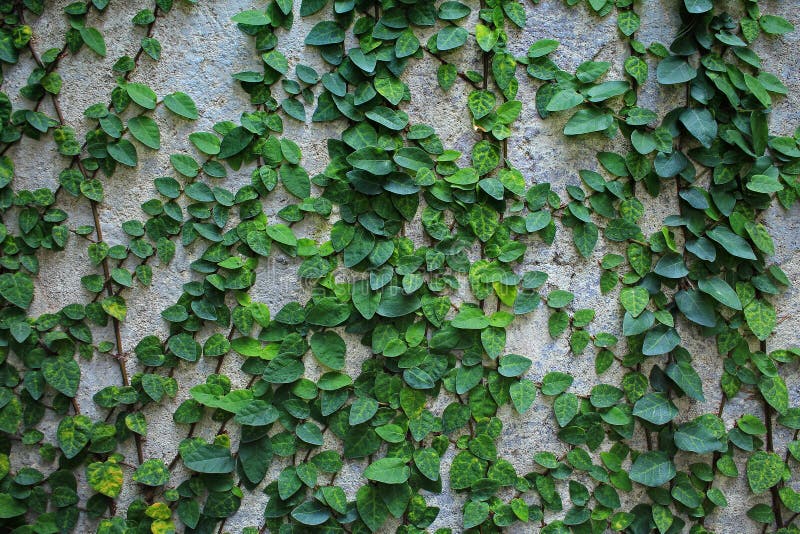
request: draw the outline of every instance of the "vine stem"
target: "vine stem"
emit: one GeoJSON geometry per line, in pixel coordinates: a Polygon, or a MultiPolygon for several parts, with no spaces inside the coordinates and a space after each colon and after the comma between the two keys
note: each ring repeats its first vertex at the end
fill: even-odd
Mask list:
{"type": "MultiPolygon", "coordinates": [[[[766,431],[766,450],[770,453],[774,453],[774,439],[773,416],[773,409],[764,397],[763,402],[766,431]]],[[[772,502],[771,507],[774,515],[777,528],[781,529],[784,525],[782,514],[782,508],[778,485],[777,484],[770,487],[771,498],[772,502]]],[[[765,340],[759,342],[759,348],[762,352],[767,353],[767,344],[765,340]]],[[[767,525],[764,525],[764,532],[766,532],[767,525]]]]}
{"type": "MultiPolygon", "coordinates": [[[[112,317],[112,323],[117,349],[115,357],[118,365],[122,381],[124,387],[130,386],[130,382],[127,367],[127,357],[123,349],[120,321],[116,317],[112,317]]],[[[104,242],[101,226],[97,202],[90,200],[91,209],[95,225],[95,231],[98,242],[104,242]]],[[[106,289],[109,297],[113,297],[113,289],[111,285],[110,271],[107,256],[102,259],[102,267],[106,281],[106,289]]],[[[144,462],[143,448],[140,434],[133,432],[137,457],[139,464],[144,462]]],[[[79,168],[81,168],[81,173],[85,172],[82,163],[78,161],[79,168]]]]}

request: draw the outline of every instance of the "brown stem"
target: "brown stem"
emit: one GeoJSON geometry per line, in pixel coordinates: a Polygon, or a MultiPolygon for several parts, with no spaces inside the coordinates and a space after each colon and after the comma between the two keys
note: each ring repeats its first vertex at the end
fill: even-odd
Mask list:
{"type": "MultiPolygon", "coordinates": [[[[766,428],[766,450],[771,453],[774,452],[773,421],[773,410],[765,398],[763,402],[766,428]]],[[[784,525],[782,517],[782,506],[778,486],[775,485],[770,488],[772,502],[771,506],[775,519],[777,528],[782,528],[784,525]]],[[[766,341],[760,341],[760,349],[763,353],[767,351],[766,341]]],[[[767,525],[763,526],[766,530],[767,525]]]]}

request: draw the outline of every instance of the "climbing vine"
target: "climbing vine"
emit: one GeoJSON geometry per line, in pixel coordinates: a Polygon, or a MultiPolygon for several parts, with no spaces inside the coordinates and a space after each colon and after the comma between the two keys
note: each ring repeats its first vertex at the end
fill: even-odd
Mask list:
{"type": "Polygon", "coordinates": [[[160,150],[162,121],[195,122],[204,112],[182,88],[160,96],[144,82],[149,67],[170,51],[154,35],[165,17],[171,22],[195,2],[157,0],[134,16],[140,47],[112,64],[115,84],[107,99],[83,110],[83,125],[69,124],[62,110],[60,61],[75,54],[88,64],[109,53],[97,17],[113,15],[116,1],[92,0],[63,7],[63,46],[42,51],[30,24],[48,9],[42,0],[0,1],[0,79],[28,80],[15,95],[0,91],[0,523],[8,533],[226,532],[249,492],[266,493],[263,521],[241,532],[401,532],[500,531],[513,525],[549,534],[573,532],[711,532],[706,522],[732,501],[748,502],[747,518],[766,532],[799,533],[800,416],[795,384],[800,348],[767,345],[778,321],[774,302],[793,283],[771,258],[776,248],[762,218],[767,209],[792,209],[800,191],[799,137],[774,136],[768,126],[773,103],[789,91],[750,46],[759,39],[778,39],[795,28],[783,18],[762,12],[757,2],[678,1],[680,30],[669,45],[638,41],[643,4],[632,0],[566,0],[587,25],[612,16],[627,54],[620,65],[590,59],[569,72],[558,65],[556,39],[535,40],[522,56],[510,45],[536,23],[537,3],[489,0],[471,6],[458,1],[276,0],[233,16],[260,67],[231,75],[249,97],[249,109],[187,137],[193,150],[169,155],[171,173],[153,179],[155,195],[141,203],[141,218],[122,222],[122,243],[104,238],[100,208],[113,205],[104,187],[160,150]],[[508,143],[522,123],[523,107],[547,121],[563,121],[564,144],[604,136],[617,142],[562,190],[513,166],[508,143]],[[568,287],[557,287],[525,257],[531,248],[555,247],[564,232],[585,262],[595,262],[605,306],[622,308],[622,325],[599,326],[568,287]],[[475,138],[462,151],[444,145],[434,125],[414,122],[403,108],[418,96],[403,79],[407,68],[421,61],[436,68],[427,91],[464,96],[475,138]],[[594,356],[596,385],[584,393],[573,388],[574,376],[505,349],[509,330],[540,308],[547,309],[547,332],[528,334],[566,340],[573,358],[594,356]],[[130,295],[154,291],[155,271],[168,268],[178,255],[187,257],[191,278],[161,315],[168,334],[124,340],[130,295]],[[76,241],[90,264],[72,303],[38,317],[28,313],[35,296],[47,291],[39,262],[62,261],[68,241],[76,241]],[[524,440],[534,470],[523,474],[499,452],[505,429],[536,407],[551,409],[560,450],[544,451],[534,438],[524,440]],[[57,187],[28,190],[14,177],[17,148],[27,142],[54,143],[60,157],[57,187]],[[310,176],[297,140],[283,133],[287,122],[333,123],[323,172],[310,176]],[[294,268],[305,298],[273,310],[249,294],[260,276],[275,268],[294,268]],[[184,437],[176,451],[148,458],[148,417],[175,404],[173,432],[184,437]],[[280,40],[300,19],[310,28],[304,42],[316,68],[286,58],[280,40]],[[673,90],[679,105],[665,112],[640,103],[640,91],[647,86],[673,90]],[[89,385],[80,372],[90,359],[114,362],[120,377],[89,385]],[[641,226],[654,202],[675,208],[649,236],[641,226]],[[203,359],[212,362],[204,383],[184,381],[185,371],[203,359]],[[430,497],[445,490],[458,511],[443,518],[430,497]],[[719,374],[702,368],[690,345],[715,354],[719,374]],[[725,413],[735,399],[756,399],[752,413],[725,413]],[[74,223],[69,205],[90,213],[91,224],[74,223]],[[79,388],[93,391],[91,411],[77,402],[79,388]],[[743,478],[753,498],[725,481],[743,478]],[[536,91],[530,103],[517,94],[522,86],[536,91]],[[226,372],[239,367],[244,381],[226,372]]]}

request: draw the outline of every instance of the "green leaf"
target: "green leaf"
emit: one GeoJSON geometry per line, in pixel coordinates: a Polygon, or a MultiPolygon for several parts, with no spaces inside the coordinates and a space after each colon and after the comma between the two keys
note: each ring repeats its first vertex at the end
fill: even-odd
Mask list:
{"type": "Polygon", "coordinates": [[[415,464],[421,474],[430,480],[435,481],[439,479],[440,475],[440,457],[436,450],[432,448],[420,448],[415,450],[413,456],[415,464]]]}
{"type": "Polygon", "coordinates": [[[758,388],[766,402],[771,406],[780,414],[785,414],[789,409],[789,395],[787,386],[783,378],[779,376],[760,376],[758,383],[758,388]]]}
{"type": "Polygon", "coordinates": [[[437,82],[443,91],[448,91],[456,81],[458,73],[457,68],[451,64],[441,64],[437,70],[437,82]]]}
{"type": "Polygon", "coordinates": [[[526,24],[526,11],[522,4],[514,2],[507,2],[502,4],[503,10],[509,19],[519,28],[525,28],[526,24]]]}
{"type": "Polygon", "coordinates": [[[474,330],[480,330],[489,327],[489,318],[484,315],[483,311],[476,307],[470,306],[464,306],[456,315],[451,322],[452,326],[459,329],[474,330]]]}
{"type": "Polygon", "coordinates": [[[764,175],[753,175],[748,181],[746,185],[747,189],[758,193],[769,194],[784,190],[783,185],[779,182],[777,178],[771,177],[764,175]]]}
{"type": "Polygon", "coordinates": [[[395,42],[395,54],[397,58],[403,58],[411,56],[419,49],[420,45],[419,40],[411,29],[405,29],[400,35],[395,42]]]}
{"type": "Polygon", "coordinates": [[[494,110],[496,99],[494,93],[484,90],[479,91],[472,91],[468,97],[468,106],[475,120],[481,119],[494,110]]]}
{"type": "Polygon", "coordinates": [[[640,23],[640,17],[632,10],[618,12],[617,20],[617,24],[621,32],[625,35],[629,37],[638,30],[640,23]]]}
{"type": "Polygon", "coordinates": [[[359,488],[356,494],[356,507],[360,518],[372,533],[378,531],[385,522],[389,515],[389,511],[377,488],[368,484],[359,488]]]}
{"type": "Polygon", "coordinates": [[[302,103],[297,100],[293,98],[287,98],[281,101],[281,106],[284,111],[291,117],[301,122],[306,122],[306,115],[305,108],[302,103]]]}
{"type": "Polygon", "coordinates": [[[563,373],[554,371],[547,374],[543,377],[541,389],[542,394],[550,396],[554,396],[560,394],[571,386],[574,380],[573,376],[563,373]]]}
{"type": "Polygon", "coordinates": [[[197,149],[206,154],[211,155],[215,155],[219,153],[220,149],[220,140],[216,135],[206,132],[195,132],[189,135],[190,141],[194,144],[197,149]]]}
{"type": "Polygon", "coordinates": [[[395,286],[388,286],[382,291],[381,298],[377,311],[378,315],[391,318],[404,316],[414,312],[421,307],[421,300],[416,294],[408,295],[399,287],[395,286]]]}
{"type": "Polygon", "coordinates": [[[386,71],[384,71],[376,76],[373,81],[374,88],[378,93],[386,98],[391,104],[396,105],[400,103],[406,91],[406,85],[397,78],[386,71]]]}
{"type": "Polygon", "coordinates": [[[428,169],[434,166],[433,160],[430,157],[424,150],[413,147],[405,147],[396,151],[393,157],[394,161],[400,166],[413,171],[417,171],[421,169],[428,169]]]}
{"type": "Polygon", "coordinates": [[[681,338],[674,328],[663,326],[659,326],[649,331],[648,331],[645,337],[642,348],[642,353],[646,356],[655,356],[668,353],[674,349],[680,344],[681,338]]]}
{"type": "Polygon", "coordinates": [[[346,346],[344,341],[336,332],[327,331],[325,332],[315,333],[310,340],[311,350],[316,359],[322,364],[332,369],[339,370],[344,369],[345,361],[346,346]]]}
{"type": "Polygon", "coordinates": [[[716,121],[710,112],[705,108],[689,108],[680,113],[680,120],[689,132],[704,146],[709,148],[716,137],[718,128],[716,121]]]}
{"type": "Polygon", "coordinates": [[[744,74],[744,81],[746,86],[750,91],[764,107],[769,108],[772,103],[772,99],[764,86],[759,79],[749,75],[750,74],[744,74]]]}
{"type": "Polygon", "coordinates": [[[755,260],[756,257],[751,247],[744,238],[734,233],[725,226],[720,225],[715,227],[707,232],[708,237],[718,243],[730,254],[736,257],[746,259],[755,260]]]}
{"type": "Polygon", "coordinates": [[[323,445],[324,441],[321,431],[318,426],[311,422],[306,422],[296,427],[295,432],[298,437],[304,442],[313,445],[319,446],[323,445]]]}
{"type": "Polygon", "coordinates": [[[483,140],[475,144],[472,151],[472,162],[473,166],[480,176],[487,174],[496,168],[500,161],[500,151],[497,145],[489,141],[483,140]]]}
{"type": "Polygon", "coordinates": [[[755,299],[744,307],[744,313],[747,324],[750,329],[758,339],[764,341],[769,337],[775,328],[777,321],[775,308],[769,303],[763,300],[755,299]]]}
{"type": "Polygon", "coordinates": [[[128,127],[133,137],[149,148],[156,149],[160,149],[160,134],[158,126],[151,118],[144,116],[132,117],[128,122],[128,127]]]}
{"type": "Polygon", "coordinates": [[[150,110],[155,109],[157,102],[157,95],[147,85],[139,83],[128,83],[124,86],[128,95],[134,102],[143,107],[150,110]]]}
{"type": "Polygon", "coordinates": [[[199,164],[190,156],[183,154],[174,154],[170,156],[170,161],[176,171],[185,176],[191,178],[193,178],[197,176],[200,170],[199,164]]]}
{"type": "Polygon", "coordinates": [[[583,222],[577,224],[573,229],[573,241],[580,254],[585,258],[590,257],[597,243],[599,235],[597,226],[593,222],[581,223],[583,222]]]}
{"type": "Polygon", "coordinates": [[[353,402],[350,407],[349,417],[348,421],[351,426],[355,426],[368,421],[377,413],[379,406],[377,401],[369,397],[360,397],[353,402]]]}
{"type": "Polygon", "coordinates": [[[458,1],[446,1],[441,4],[438,9],[438,18],[445,20],[457,20],[466,17],[471,11],[470,7],[458,1]]]}
{"type": "Polygon", "coordinates": [[[579,65],[576,71],[576,76],[578,80],[584,83],[589,83],[595,81],[608,71],[611,65],[609,62],[603,62],[587,61],[579,65]]]}
{"type": "Polygon", "coordinates": [[[689,274],[689,271],[686,267],[682,256],[675,253],[667,253],[657,263],[654,269],[655,273],[666,278],[675,279],[681,278],[689,274]]]}
{"type": "Polygon", "coordinates": [[[80,367],[76,361],[71,358],[55,358],[46,360],[42,365],[42,373],[47,383],[56,390],[70,398],[74,398],[77,393],[81,376],[81,372],[80,367]]]}
{"type": "Polygon", "coordinates": [[[197,108],[194,102],[190,96],[182,92],[175,92],[164,97],[164,104],[169,110],[177,115],[190,120],[196,120],[199,116],[197,108]]]}
{"type": "Polygon", "coordinates": [[[416,366],[415,368],[407,369],[403,372],[403,377],[406,383],[411,387],[415,389],[430,389],[435,386],[435,382],[432,376],[424,370],[416,366]]]}
{"type": "Polygon", "coordinates": [[[705,401],[702,381],[697,373],[688,361],[681,361],[676,363],[672,363],[668,365],[665,372],[670,379],[677,385],[690,397],[699,401],[705,401]]]}
{"type": "Polygon", "coordinates": [[[271,21],[269,16],[265,12],[256,10],[248,10],[236,14],[230,19],[234,22],[241,24],[252,26],[264,26],[269,25],[271,21]]]}
{"type": "Polygon", "coordinates": [[[782,17],[771,15],[762,15],[759,19],[759,24],[766,34],[781,35],[794,31],[794,25],[782,17]]]}
{"type": "Polygon", "coordinates": [[[312,526],[319,525],[327,521],[331,516],[330,512],[323,504],[315,500],[313,501],[307,501],[294,508],[291,513],[291,516],[296,520],[302,524],[312,526]]]}
{"type": "Polygon", "coordinates": [[[466,41],[469,34],[467,30],[461,27],[453,25],[449,25],[441,29],[436,35],[436,48],[441,51],[448,51],[462,46],[466,41]]]}
{"type": "Polygon", "coordinates": [[[332,21],[321,21],[314,26],[310,32],[305,36],[305,45],[322,46],[336,44],[343,42],[345,37],[344,31],[339,25],[332,21]]]}
{"type": "Polygon", "coordinates": [[[676,475],[676,470],[674,465],[665,452],[657,451],[652,451],[640,454],[634,461],[629,472],[630,479],[634,481],[649,487],[658,487],[673,479],[676,475]]]}
{"type": "Polygon", "coordinates": [[[244,151],[253,139],[255,135],[244,127],[238,126],[227,132],[221,141],[218,156],[221,159],[226,159],[235,156],[244,151]]]}
{"type": "Polygon", "coordinates": [[[145,416],[142,412],[135,412],[126,414],[124,419],[125,425],[128,429],[137,434],[144,436],[147,434],[147,424],[145,416]]]}
{"type": "Polygon", "coordinates": [[[685,0],[685,4],[686,8],[689,13],[704,13],[713,9],[713,5],[712,0],[685,0]]]}
{"type": "Polygon", "coordinates": [[[698,72],[691,66],[685,58],[678,56],[668,56],[660,61],[656,71],[658,82],[665,85],[684,83],[694,79],[698,72]]]}
{"type": "Polygon", "coordinates": [[[237,410],[235,419],[239,424],[253,426],[262,426],[270,424],[277,420],[280,414],[276,407],[261,399],[255,399],[245,406],[237,410]]]}
{"type": "Polygon", "coordinates": [[[555,309],[562,308],[567,306],[573,302],[574,298],[574,294],[568,291],[562,290],[553,290],[548,294],[547,301],[548,306],[555,309]]]}
{"type": "Polygon", "coordinates": [[[0,295],[7,301],[16,306],[25,310],[29,307],[33,299],[34,289],[34,285],[30,277],[23,273],[18,272],[16,273],[7,273],[0,275],[0,295]]]}
{"type": "Polygon", "coordinates": [[[579,413],[579,400],[576,395],[566,392],[561,394],[555,399],[553,407],[554,413],[559,426],[564,427],[579,413]]]}
{"type": "Polygon", "coordinates": [[[408,115],[404,112],[400,110],[395,110],[382,106],[378,106],[365,113],[366,117],[387,128],[398,131],[403,129],[408,123],[408,115]]]}
{"type": "Polygon", "coordinates": [[[101,304],[104,311],[110,316],[120,321],[125,321],[127,314],[127,308],[124,298],[117,296],[112,296],[104,299],[101,304]]]}
{"type": "Polygon", "coordinates": [[[29,510],[24,503],[17,500],[7,493],[0,493],[0,519],[5,519],[14,518],[24,514],[29,510]]]}
{"type": "Polygon", "coordinates": [[[364,477],[370,480],[387,484],[400,484],[405,482],[410,476],[411,470],[402,458],[382,458],[369,465],[364,471],[364,477]]]}
{"type": "MultiPolygon", "coordinates": [[[[517,119],[522,109],[522,103],[517,100],[511,100],[500,105],[496,111],[498,119],[502,124],[510,124],[517,119]]],[[[503,174],[506,179],[517,179],[520,175],[518,171],[510,171],[503,174]]],[[[522,191],[515,193],[522,195],[522,191]]],[[[512,191],[517,188],[508,188],[512,191]]]]}
{"type": "Polygon", "coordinates": [[[450,470],[450,487],[455,490],[465,489],[470,487],[477,481],[485,476],[485,470],[487,465],[486,461],[479,458],[468,451],[461,451],[454,457],[450,470]]]}
{"type": "Polygon", "coordinates": [[[756,224],[748,221],[745,225],[746,230],[751,239],[758,249],[768,255],[773,255],[775,251],[774,248],[774,243],[769,233],[769,232],[763,224],[756,224]]]}
{"type": "Polygon", "coordinates": [[[488,52],[492,50],[497,42],[498,38],[498,33],[489,27],[482,24],[476,24],[475,30],[476,40],[479,46],[484,52],[488,52]]]}
{"type": "Polygon", "coordinates": [[[104,192],[102,182],[96,179],[92,179],[81,182],[80,187],[81,193],[87,198],[96,202],[102,202],[104,196],[104,192]]]}
{"type": "Polygon", "coordinates": [[[131,167],[135,167],[138,162],[138,156],[135,146],[126,139],[122,139],[115,143],[110,143],[107,147],[108,153],[113,159],[122,164],[131,167]]]}
{"type": "Polygon", "coordinates": [[[499,214],[488,206],[479,204],[472,207],[468,214],[468,223],[473,232],[481,241],[486,242],[493,236],[499,225],[499,214]]]}
{"type": "Polygon", "coordinates": [[[334,510],[342,514],[346,513],[347,509],[347,497],[342,488],[335,486],[323,486],[321,489],[326,503],[334,510]]]}
{"type": "Polygon", "coordinates": [[[233,471],[235,464],[229,449],[220,445],[212,444],[202,444],[189,447],[188,450],[181,448],[180,455],[187,468],[200,473],[229,473],[233,471]]]}
{"type": "Polygon", "coordinates": [[[492,62],[492,73],[498,87],[503,91],[507,90],[512,81],[515,80],[515,75],[517,63],[513,55],[498,51],[493,55],[492,62]]]}
{"type": "MultiPolygon", "coordinates": [[[[648,66],[645,61],[635,56],[630,56],[625,61],[624,66],[626,73],[633,77],[640,86],[645,83],[648,77],[648,66]]],[[[636,119],[641,112],[634,112],[632,109],[628,114],[627,124],[633,124],[637,122],[645,121],[645,123],[650,122],[651,118],[646,116],[642,119],[636,119]]],[[[644,117],[645,113],[641,113],[644,117]]]]}
{"type": "Polygon", "coordinates": [[[78,30],[82,40],[87,46],[101,57],[105,57],[107,53],[106,43],[101,32],[94,28],[88,27],[83,27],[78,30]]]}
{"type": "Polygon", "coordinates": [[[337,326],[346,320],[350,314],[350,310],[348,306],[331,297],[325,297],[314,303],[313,307],[309,310],[306,316],[306,320],[311,324],[321,326],[330,327],[337,326]]]}
{"type": "Polygon", "coordinates": [[[663,425],[675,418],[678,413],[678,409],[664,393],[649,393],[636,402],[632,411],[633,415],[657,425],[663,425]]]}
{"type": "Polygon", "coordinates": [[[463,527],[466,529],[471,529],[485,522],[489,515],[490,509],[488,502],[470,500],[464,505],[463,520],[463,527]]]}
{"type": "Polygon", "coordinates": [[[620,301],[624,308],[634,317],[638,317],[646,308],[650,301],[650,295],[647,289],[642,286],[637,286],[635,287],[626,287],[621,290],[620,295],[620,301]]]}
{"type": "Polygon", "coordinates": [[[110,461],[105,462],[94,462],[88,465],[86,469],[87,480],[91,488],[101,494],[111,498],[116,498],[121,492],[124,480],[122,468],[117,464],[110,461]]]}
{"type": "Polygon", "coordinates": [[[310,196],[310,180],[306,171],[301,167],[297,165],[292,165],[282,164],[280,171],[280,179],[287,191],[298,198],[304,199],[310,196]]]}
{"type": "Polygon", "coordinates": [[[169,481],[170,473],[163,460],[157,459],[149,459],[142,463],[136,470],[133,476],[133,480],[138,483],[148,486],[156,487],[164,485],[169,481]]]}
{"type": "Polygon", "coordinates": [[[698,286],[699,290],[709,295],[721,303],[735,310],[741,310],[742,306],[739,298],[735,291],[725,281],[720,278],[706,278],[698,281],[698,286]]]}
{"type": "Polygon", "coordinates": [[[523,379],[512,384],[509,389],[511,398],[515,408],[519,414],[523,414],[529,410],[536,398],[536,388],[534,383],[527,379],[523,379]]]}
{"type": "Polygon", "coordinates": [[[313,14],[317,12],[327,5],[328,0],[302,0],[300,8],[300,13],[302,17],[306,17],[313,14]]]}
{"type": "Polygon", "coordinates": [[[612,115],[597,109],[581,109],[574,114],[565,125],[564,130],[564,134],[569,136],[578,135],[607,130],[612,125],[614,120],[612,115]]]}
{"type": "Polygon", "coordinates": [[[501,376],[510,377],[514,377],[519,376],[529,369],[533,362],[528,358],[514,354],[510,354],[500,357],[498,371],[501,376]]]}
{"type": "Polygon", "coordinates": [[[379,176],[387,175],[396,168],[390,156],[385,150],[372,146],[368,146],[355,151],[347,156],[347,162],[354,167],[368,172],[368,173],[379,176]]]}
{"type": "Polygon", "coordinates": [[[141,41],[141,47],[144,52],[154,60],[158,61],[161,56],[161,50],[162,50],[160,42],[156,39],[151,37],[144,37],[141,41]]]}
{"type": "Polygon", "coordinates": [[[284,224],[274,224],[266,227],[266,232],[269,237],[275,241],[284,245],[291,247],[297,246],[298,241],[291,228],[284,224]]]}
{"type": "Polygon", "coordinates": [[[778,454],[771,452],[757,451],[750,456],[747,462],[747,479],[750,487],[754,494],[762,494],[780,482],[783,476],[785,466],[781,458],[778,454]]]}
{"type": "Polygon", "coordinates": [[[714,307],[711,300],[702,292],[695,290],[681,290],[675,294],[675,301],[679,310],[683,313],[686,318],[693,322],[702,326],[712,327],[716,325],[716,315],[714,307]]]}
{"type": "Polygon", "coordinates": [[[584,102],[584,97],[579,93],[571,89],[566,89],[555,93],[546,106],[547,111],[555,112],[570,109],[584,102]]]}
{"type": "Polygon", "coordinates": [[[721,451],[725,449],[725,445],[722,440],[725,436],[725,425],[715,414],[705,414],[679,426],[675,432],[674,437],[675,444],[679,449],[700,454],[706,454],[715,451],[721,451]]]}
{"type": "Polygon", "coordinates": [[[544,56],[557,49],[559,45],[559,41],[552,39],[541,39],[530,45],[527,53],[528,57],[533,58],[544,56]]]}
{"type": "Polygon", "coordinates": [[[62,419],[58,426],[56,436],[60,447],[64,456],[68,459],[74,458],[89,442],[90,438],[91,422],[84,416],[67,416],[62,419]]]}

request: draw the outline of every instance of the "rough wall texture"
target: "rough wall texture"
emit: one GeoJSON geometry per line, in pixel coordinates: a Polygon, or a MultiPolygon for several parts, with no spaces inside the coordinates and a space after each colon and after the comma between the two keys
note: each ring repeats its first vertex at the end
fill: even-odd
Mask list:
{"type": "MultiPolygon", "coordinates": [[[[199,107],[200,119],[193,123],[176,120],[160,108],[154,115],[162,131],[162,149],[156,153],[143,148],[140,167],[122,172],[106,183],[106,199],[100,212],[103,233],[110,244],[122,242],[121,222],[142,218],[140,203],[154,195],[153,178],[172,173],[168,157],[175,152],[194,153],[187,134],[210,129],[218,121],[236,118],[252,106],[230,74],[255,68],[260,62],[247,38],[230,19],[235,13],[261,5],[249,0],[206,1],[192,7],[180,3],[155,25],[155,35],[164,47],[160,62],[144,59],[131,80],[147,82],[159,95],[181,90],[191,95],[199,107]]],[[[596,168],[595,152],[613,148],[623,141],[568,141],[562,136],[563,118],[539,119],[533,106],[534,87],[522,82],[518,97],[523,103],[523,114],[508,144],[509,159],[530,184],[549,180],[562,196],[565,185],[578,183],[577,169],[596,168]]],[[[92,103],[106,102],[115,82],[110,65],[123,54],[135,55],[143,30],[130,24],[132,16],[151,2],[127,0],[115,2],[108,14],[90,21],[106,34],[109,52],[104,60],[86,51],[63,60],[59,69],[65,81],[60,102],[66,119],[82,138],[88,125],[81,112],[92,103]]],[[[616,34],[614,16],[599,19],[584,9],[569,9],[561,0],[544,0],[538,5],[528,4],[528,28],[512,33],[513,52],[523,54],[532,42],[545,37],[561,41],[555,60],[568,71],[592,57],[610,62],[619,74],[627,52],[616,34]]],[[[622,319],[616,294],[600,295],[598,262],[581,259],[566,232],[561,232],[553,246],[530,246],[525,267],[548,272],[550,288],[568,289],[576,294],[575,309],[592,307],[599,311],[591,329],[618,333],[622,319]]],[[[433,124],[446,147],[467,152],[476,139],[466,110],[467,87],[460,78],[447,94],[432,86],[437,61],[428,57],[411,65],[404,78],[413,98],[405,108],[413,122],[433,124]]],[[[524,354],[535,360],[528,377],[538,380],[550,370],[568,371],[576,376],[574,391],[586,394],[596,382],[593,355],[571,356],[566,339],[552,340],[547,333],[547,312],[542,309],[519,321],[509,333],[507,352],[524,354]]],[[[188,266],[196,250],[180,248],[169,268],[155,268],[151,290],[134,290],[126,296],[130,312],[123,328],[123,350],[130,351],[146,334],[166,335],[166,325],[159,314],[181,294],[181,285],[193,278],[188,266]]],[[[73,239],[65,251],[49,255],[42,263],[42,273],[31,314],[57,311],[67,302],[92,298],[80,285],[80,277],[91,272],[84,243],[73,239]]],[[[539,450],[559,450],[549,399],[541,397],[524,417],[508,409],[501,413],[505,426],[499,452],[524,473],[533,468],[532,452],[539,450]]],[[[773,133],[790,134],[800,123],[800,73],[796,55],[800,31],[778,40],[763,40],[757,50],[772,72],[782,77],[791,94],[776,104],[772,120],[773,133]]],[[[144,441],[145,457],[172,460],[187,429],[173,424],[171,414],[192,387],[214,371],[214,361],[182,365],[175,373],[181,377],[178,397],[148,411],[149,435],[144,441]]],[[[25,139],[14,151],[17,188],[55,187],[61,158],[52,145],[25,139]]],[[[304,289],[294,275],[298,261],[275,254],[259,274],[252,298],[266,302],[273,311],[293,300],[304,301],[304,289]]],[[[794,282],[800,282],[800,209],[788,213],[776,207],[765,219],[776,243],[776,260],[794,282]]],[[[304,164],[311,175],[324,169],[328,161],[324,139],[340,135],[344,123],[314,123],[286,120],[286,136],[301,145],[304,164]]],[[[646,0],[639,40],[669,42],[678,22],[675,0],[646,0]]],[[[78,400],[85,413],[99,416],[91,395],[120,378],[115,360],[100,355],[85,364],[78,400]]],[[[780,324],[773,342],[778,346],[797,344],[800,327],[800,290],[794,288],[776,302],[780,324]]],[[[293,29],[280,35],[278,48],[286,54],[292,68],[299,62],[321,66],[316,52],[302,45],[305,35],[317,20],[297,17],[293,29]]],[[[712,344],[684,325],[681,333],[706,381],[717,384],[722,365],[712,344]]],[[[721,532],[758,532],[761,528],[743,517],[755,501],[738,499],[711,517],[706,525],[721,532]]],[[[64,23],[59,14],[69,0],[58,0],[45,16],[32,21],[38,51],[62,44],[64,23]]],[[[257,491],[247,492],[239,513],[226,524],[232,533],[247,525],[261,525],[266,496],[257,491]]],[[[446,478],[444,492],[428,501],[443,508],[434,526],[455,527],[460,524],[461,497],[448,490],[446,478]]],[[[641,195],[647,210],[642,228],[647,233],[660,227],[662,219],[677,209],[666,194],[655,200],[641,195]]],[[[678,96],[650,81],[641,92],[645,104],[662,111],[675,107],[678,96]]],[[[684,418],[717,409],[720,391],[710,387],[706,404],[683,402],[680,406],[684,418]]],[[[800,26],[800,12],[796,2],[767,1],[764,10],[779,14],[800,26]]],[[[729,423],[745,412],[760,414],[760,405],[739,398],[726,407],[724,417],[729,423]]],[[[337,480],[352,493],[358,484],[364,463],[348,463],[337,480]]],[[[349,338],[348,369],[353,375],[370,350],[349,338]]],[[[238,369],[241,362],[231,355],[222,369],[238,387],[244,386],[249,378],[238,369]]],[[[18,97],[27,68],[13,70],[2,88],[12,97],[18,97]]],[[[91,223],[91,215],[80,201],[68,204],[74,224],[91,223]]],[[[248,180],[250,169],[244,168],[226,178],[229,187],[248,180]]],[[[211,439],[219,425],[210,421],[198,426],[197,435],[211,439]]],[[[727,480],[731,495],[748,495],[745,481],[727,480]]],[[[273,194],[266,212],[271,215],[290,200],[273,194]]],[[[456,62],[465,67],[478,59],[467,46],[456,62]]],[[[800,379],[788,381],[793,404],[800,400],[800,379]]],[[[137,489],[127,485],[119,501],[124,505],[136,496],[137,489]]],[[[601,240],[596,256],[618,250],[601,240]]],[[[38,457],[33,449],[28,457],[17,456],[17,461],[37,464],[38,457]]],[[[283,466],[277,458],[266,481],[273,480],[283,466]]],[[[306,225],[302,230],[313,236],[327,230],[306,225]]],[[[604,383],[615,383],[620,376],[604,376],[604,383]]],[[[129,360],[130,373],[137,372],[135,359],[129,360]]],[[[791,438],[779,432],[777,443],[791,438]]],[[[306,361],[307,368],[314,372],[314,361],[306,361]]],[[[39,465],[44,472],[53,466],[39,465]]]]}

